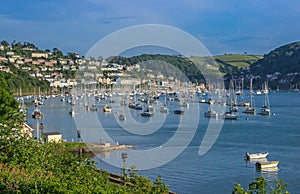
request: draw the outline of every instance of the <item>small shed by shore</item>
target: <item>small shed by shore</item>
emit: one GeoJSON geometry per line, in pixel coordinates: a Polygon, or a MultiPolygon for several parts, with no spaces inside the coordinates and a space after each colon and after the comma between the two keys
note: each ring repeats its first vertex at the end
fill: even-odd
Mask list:
{"type": "Polygon", "coordinates": [[[62,134],[57,132],[46,132],[48,133],[44,133],[43,136],[43,140],[46,142],[55,142],[57,143],[62,142],[62,134]]]}

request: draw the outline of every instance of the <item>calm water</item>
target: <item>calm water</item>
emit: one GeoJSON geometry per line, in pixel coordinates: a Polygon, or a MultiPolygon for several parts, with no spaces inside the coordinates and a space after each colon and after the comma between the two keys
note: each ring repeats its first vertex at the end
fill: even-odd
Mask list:
{"type": "MultiPolygon", "coordinates": [[[[235,183],[240,183],[245,187],[258,176],[263,175],[268,181],[272,181],[277,178],[285,180],[288,185],[288,190],[292,193],[300,193],[300,140],[300,93],[292,92],[278,92],[269,94],[272,116],[248,115],[241,113],[242,107],[239,114],[240,116],[237,121],[225,121],[220,134],[216,142],[210,151],[206,154],[202,156],[198,156],[198,149],[205,132],[209,119],[204,118],[203,114],[207,109],[207,104],[198,104],[201,110],[200,121],[197,132],[188,147],[176,158],[170,162],[157,168],[149,170],[139,171],[138,174],[147,176],[154,180],[158,175],[162,176],[164,182],[169,185],[171,190],[180,193],[230,193],[235,183]],[[269,151],[268,160],[279,160],[279,171],[271,173],[262,173],[255,170],[254,163],[246,163],[243,159],[245,152],[258,152],[261,151],[269,151]]],[[[153,134],[146,136],[133,135],[123,130],[114,119],[113,113],[108,114],[98,111],[99,118],[102,122],[105,128],[109,128],[109,135],[117,141],[123,144],[135,145],[140,149],[146,149],[160,145],[167,141],[174,134],[178,121],[173,114],[169,114],[166,122],[159,131],[153,134]]],[[[63,138],[69,141],[78,141],[76,129],[73,118],[68,113],[70,106],[58,98],[46,99],[44,104],[41,108],[45,116],[43,121],[46,132],[55,131],[63,133],[63,138]]],[[[122,151],[118,151],[110,154],[120,156],[120,167],[115,167],[97,159],[99,167],[113,172],[120,173],[122,151]]],[[[263,95],[255,95],[254,97],[257,111],[263,100],[263,95]]],[[[28,123],[35,127],[35,121],[29,117],[28,123]]],[[[27,106],[28,110],[29,116],[33,110],[33,106],[27,106]]],[[[144,118],[139,118],[142,123],[144,118]]],[[[173,109],[177,108],[173,105],[173,109]]],[[[105,157],[112,157],[108,155],[105,157]]]]}

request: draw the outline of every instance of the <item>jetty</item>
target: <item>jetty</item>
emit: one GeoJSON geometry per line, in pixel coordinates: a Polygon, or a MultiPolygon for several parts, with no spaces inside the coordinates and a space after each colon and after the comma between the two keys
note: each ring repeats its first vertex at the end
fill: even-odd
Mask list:
{"type": "Polygon", "coordinates": [[[77,153],[80,155],[86,155],[91,158],[96,156],[97,155],[105,152],[109,152],[111,151],[127,149],[135,148],[138,146],[120,144],[104,143],[95,143],[77,142],[66,142],[67,147],[69,147],[69,151],[73,153],[77,153]]]}

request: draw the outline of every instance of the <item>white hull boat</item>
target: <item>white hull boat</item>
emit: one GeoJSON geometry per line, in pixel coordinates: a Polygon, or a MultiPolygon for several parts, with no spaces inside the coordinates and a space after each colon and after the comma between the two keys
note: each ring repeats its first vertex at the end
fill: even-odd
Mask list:
{"type": "Polygon", "coordinates": [[[254,165],[256,165],[256,169],[261,170],[275,168],[278,166],[279,161],[268,161],[266,162],[258,162],[254,165]]]}
{"type": "Polygon", "coordinates": [[[267,157],[269,153],[267,152],[260,152],[258,153],[252,153],[252,154],[250,153],[246,153],[245,158],[249,160],[252,159],[257,159],[266,158],[267,157]]]}

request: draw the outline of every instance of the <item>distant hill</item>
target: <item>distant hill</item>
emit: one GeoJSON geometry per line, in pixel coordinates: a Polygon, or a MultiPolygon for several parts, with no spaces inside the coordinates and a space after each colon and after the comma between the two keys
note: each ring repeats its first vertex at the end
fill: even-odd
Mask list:
{"type": "Polygon", "coordinates": [[[250,67],[250,65],[257,61],[258,60],[263,58],[263,56],[259,55],[238,54],[226,54],[224,55],[214,56],[215,61],[221,65],[227,64],[238,68],[238,69],[242,69],[250,67]]]}
{"type": "Polygon", "coordinates": [[[250,69],[251,74],[262,80],[268,80],[270,86],[274,88],[278,86],[285,89],[290,88],[292,89],[299,86],[300,80],[300,42],[294,42],[277,48],[264,56],[263,58],[251,64],[250,69]]]}

